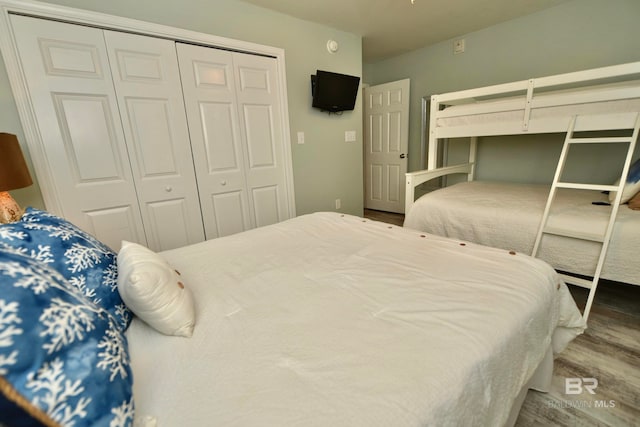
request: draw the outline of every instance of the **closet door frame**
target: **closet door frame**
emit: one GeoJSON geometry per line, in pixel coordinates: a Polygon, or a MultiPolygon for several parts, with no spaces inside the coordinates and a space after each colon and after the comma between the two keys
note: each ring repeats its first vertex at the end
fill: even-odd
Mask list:
{"type": "Polygon", "coordinates": [[[62,215],[62,206],[53,182],[53,177],[45,155],[43,143],[38,128],[36,116],[32,107],[25,76],[22,69],[10,21],[10,14],[20,14],[92,26],[110,30],[127,32],[191,43],[271,57],[275,58],[277,65],[278,91],[282,109],[281,122],[283,133],[283,151],[285,155],[285,165],[287,197],[289,218],[296,217],[291,147],[284,49],[237,40],[193,31],[85,10],[44,3],[21,0],[0,0],[0,48],[7,72],[30,154],[46,208],[53,213],[62,215]]]}

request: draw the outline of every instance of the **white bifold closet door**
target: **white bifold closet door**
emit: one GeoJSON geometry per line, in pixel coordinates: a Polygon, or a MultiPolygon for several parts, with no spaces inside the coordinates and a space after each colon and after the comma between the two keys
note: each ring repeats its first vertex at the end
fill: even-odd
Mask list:
{"type": "Polygon", "coordinates": [[[104,31],[120,113],[148,244],[154,250],[165,250],[204,240],[204,232],[190,142],[185,113],[174,41],[110,31],[104,31]]]}
{"type": "Polygon", "coordinates": [[[177,48],[200,196],[207,238],[219,237],[256,227],[279,222],[289,217],[285,170],[283,131],[281,124],[281,109],[277,92],[276,61],[272,58],[178,43],[177,48]]]}
{"type": "Polygon", "coordinates": [[[164,250],[204,240],[204,234],[185,114],[174,41],[166,40],[14,15],[11,19],[44,143],[44,149],[66,217],[118,250],[122,239],[143,243],[155,250],[164,250]]]}
{"type": "Polygon", "coordinates": [[[290,217],[290,191],[287,185],[287,156],[278,86],[277,62],[274,58],[190,45],[166,39],[107,30],[12,14],[11,22],[42,142],[42,153],[47,163],[47,179],[51,179],[62,215],[117,250],[123,239],[141,243],[155,250],[165,250],[278,222],[290,217]]]}
{"type": "Polygon", "coordinates": [[[56,190],[56,195],[65,217],[116,250],[124,239],[147,244],[117,102],[102,30],[16,15],[11,15],[11,21],[39,130],[44,152],[56,190]]]}

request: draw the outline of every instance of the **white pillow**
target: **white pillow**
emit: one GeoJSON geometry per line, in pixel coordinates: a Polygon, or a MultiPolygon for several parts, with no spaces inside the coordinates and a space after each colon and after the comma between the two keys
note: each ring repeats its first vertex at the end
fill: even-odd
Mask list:
{"type": "Polygon", "coordinates": [[[146,247],[131,242],[123,241],[122,247],[117,256],[118,277],[117,282],[118,290],[124,303],[143,321],[163,334],[188,337],[192,335],[195,323],[195,312],[193,300],[191,293],[180,280],[179,273],[175,270],[160,256],[146,247]]]}
{"type": "MultiPolygon", "coordinates": [[[[634,195],[640,191],[640,159],[638,159],[630,166],[620,202],[622,204],[628,202],[634,195]]],[[[614,202],[616,195],[617,191],[613,191],[609,193],[609,200],[611,203],[614,202]]],[[[618,179],[614,185],[618,185],[619,181],[618,179]]]]}

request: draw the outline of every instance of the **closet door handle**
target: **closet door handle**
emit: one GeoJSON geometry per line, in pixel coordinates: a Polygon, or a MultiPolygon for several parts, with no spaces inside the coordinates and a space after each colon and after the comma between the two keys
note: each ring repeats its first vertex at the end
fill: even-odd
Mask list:
{"type": "Polygon", "coordinates": [[[165,187],[165,192],[169,193],[170,192],[174,189],[170,186],[166,186],[168,187],[165,187]]]}
{"type": "Polygon", "coordinates": [[[223,180],[219,183],[223,186],[225,186],[227,183],[227,181],[225,180],[223,180]]]}
{"type": "Polygon", "coordinates": [[[407,157],[408,157],[405,153],[401,153],[399,157],[402,159],[403,159],[407,157]]]}

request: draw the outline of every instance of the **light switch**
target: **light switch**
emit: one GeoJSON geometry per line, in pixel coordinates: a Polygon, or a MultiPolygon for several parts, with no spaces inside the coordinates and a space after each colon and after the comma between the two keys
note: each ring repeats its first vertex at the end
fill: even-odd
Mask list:
{"type": "Polygon", "coordinates": [[[345,142],[355,142],[356,140],[356,131],[354,130],[352,131],[345,131],[345,142]]]}
{"type": "Polygon", "coordinates": [[[304,132],[300,131],[301,132],[297,132],[297,143],[299,144],[303,144],[305,143],[304,136],[304,132]]]}

